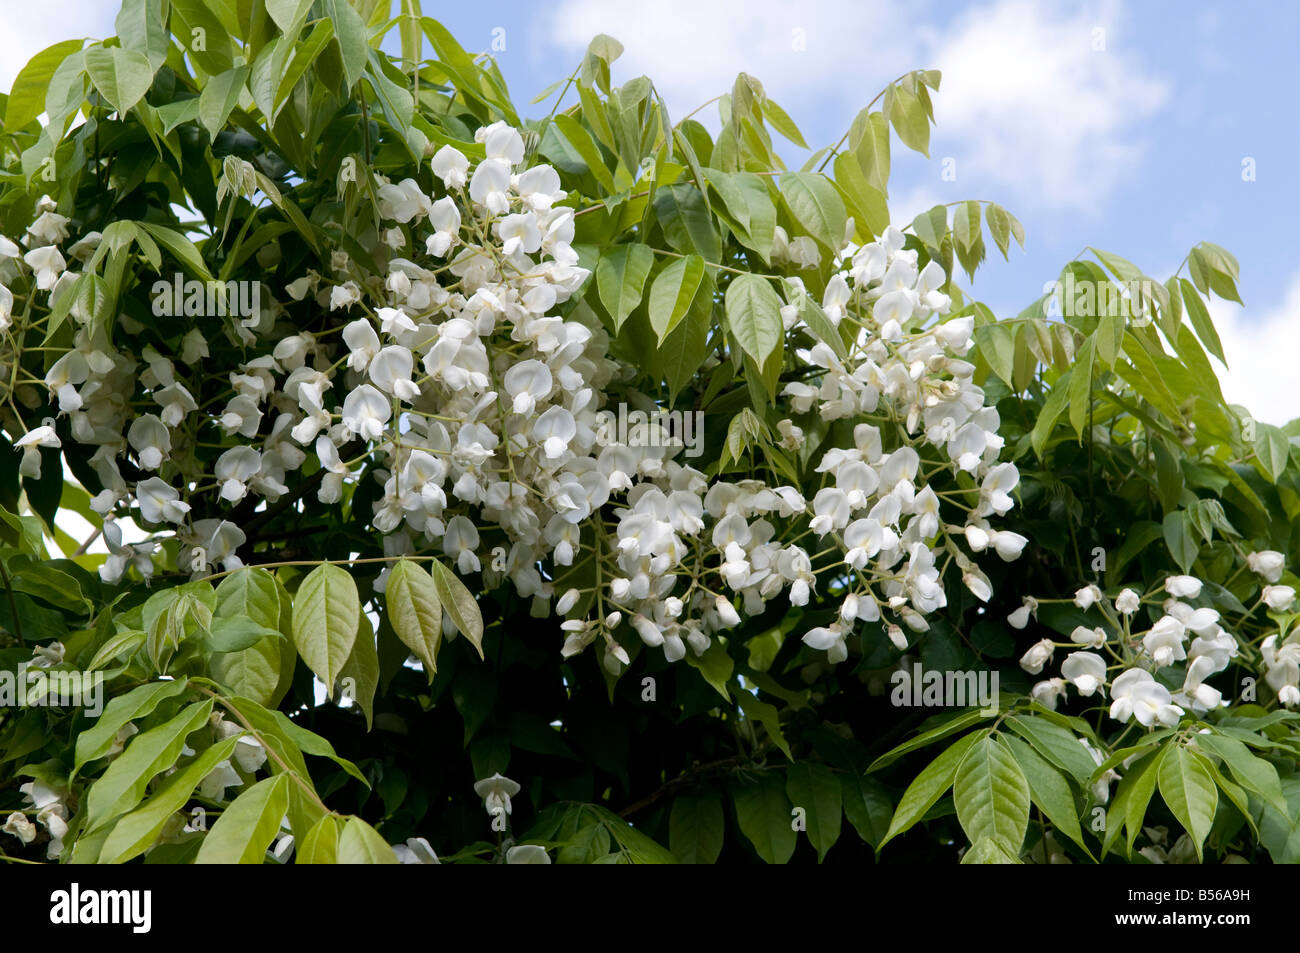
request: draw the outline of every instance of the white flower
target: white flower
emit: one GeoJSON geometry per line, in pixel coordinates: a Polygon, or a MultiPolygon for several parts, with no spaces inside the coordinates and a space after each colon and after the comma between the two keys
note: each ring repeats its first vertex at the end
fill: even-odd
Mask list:
{"type": "Polygon", "coordinates": [[[443,540],[443,550],[445,554],[456,561],[458,570],[462,575],[480,571],[481,565],[475,551],[480,542],[478,530],[470,520],[463,516],[455,516],[448,520],[443,540]]]}
{"type": "Polygon", "coordinates": [[[1043,639],[1033,645],[1022,657],[1019,663],[1023,670],[1030,674],[1040,674],[1043,667],[1052,657],[1055,647],[1051,639],[1043,639]]]}
{"type": "Polygon", "coordinates": [[[414,179],[407,178],[395,185],[391,184],[381,185],[377,193],[381,218],[405,224],[413,219],[419,219],[428,215],[432,209],[432,203],[422,191],[414,179]]]}
{"type": "Polygon", "coordinates": [[[512,408],[515,414],[528,414],[532,413],[538,401],[544,399],[551,391],[553,384],[552,375],[547,365],[538,360],[530,359],[515,364],[506,373],[504,379],[505,392],[512,398],[512,408]]]}
{"type": "Polygon", "coordinates": [[[1036,613],[1038,602],[1031,597],[1024,597],[1021,607],[1011,613],[1007,618],[1008,623],[1015,629],[1022,630],[1027,627],[1031,615],[1036,613]]]}
{"type": "Polygon", "coordinates": [[[818,627],[810,630],[803,636],[802,641],[810,647],[828,652],[828,662],[834,665],[847,659],[847,648],[844,641],[846,633],[840,623],[836,622],[826,627],[818,627]]]}
{"type": "Polygon", "coordinates": [[[210,800],[217,801],[226,801],[225,793],[227,788],[242,786],[243,780],[228,760],[223,760],[203,779],[198,788],[200,795],[210,800]]]}
{"type": "Polygon", "coordinates": [[[403,845],[393,845],[393,850],[402,864],[440,864],[438,857],[427,840],[422,837],[409,838],[403,845]]]}
{"type": "Polygon", "coordinates": [[[1143,727],[1150,727],[1157,722],[1168,727],[1174,727],[1184,712],[1181,708],[1171,703],[1171,695],[1165,687],[1156,682],[1151,674],[1143,669],[1134,668],[1126,671],[1117,677],[1111,685],[1112,704],[1109,713],[1111,718],[1123,722],[1134,716],[1143,727]]]}
{"type": "Polygon", "coordinates": [[[1288,611],[1292,606],[1296,597],[1296,591],[1292,586],[1276,585],[1268,585],[1262,589],[1262,598],[1266,605],[1274,611],[1281,612],[1288,611]]]}
{"type": "Polygon", "coordinates": [[[1184,647],[1185,625],[1172,616],[1166,615],[1157,621],[1143,638],[1143,646],[1159,668],[1176,661],[1180,661],[1186,658],[1184,647]]]}
{"type": "Polygon", "coordinates": [[[354,281],[349,281],[342,285],[335,285],[331,290],[329,302],[329,310],[335,310],[342,308],[346,308],[360,301],[361,295],[359,286],[354,281]]]}
{"type": "Polygon", "coordinates": [[[1072,652],[1062,663],[1061,672],[1063,678],[1075,686],[1082,696],[1092,696],[1105,682],[1106,667],[1105,660],[1094,652],[1072,652]]]}
{"type": "Polygon", "coordinates": [[[260,452],[248,446],[236,446],[222,453],[215,462],[214,475],[221,485],[220,497],[230,503],[239,502],[247,493],[247,484],[261,469],[262,460],[260,452]]]}
{"type": "Polygon", "coordinates": [[[1171,595],[1177,598],[1185,598],[1194,599],[1198,597],[1202,588],[1202,582],[1194,577],[1183,575],[1169,576],[1165,581],[1165,590],[1171,595]]]}
{"type": "Polygon", "coordinates": [[[143,519],[149,523],[159,523],[163,522],[180,523],[191,508],[189,504],[179,500],[179,491],[156,476],[139,482],[134,490],[143,519]]]}
{"type": "Polygon", "coordinates": [[[36,828],[23,813],[13,812],[8,817],[4,825],[0,830],[15,837],[24,845],[30,844],[35,839],[37,832],[36,828]]]}
{"type": "Polygon", "coordinates": [[[538,845],[518,845],[508,849],[506,855],[506,864],[548,864],[552,863],[545,849],[538,845]]]}
{"type": "Polygon", "coordinates": [[[128,441],[136,451],[142,467],[147,470],[156,470],[169,455],[171,450],[170,431],[161,419],[152,414],[142,414],[134,419],[128,431],[128,441]]]}
{"type": "Polygon", "coordinates": [[[475,133],[475,141],[484,144],[486,158],[491,159],[503,160],[510,165],[518,165],[523,161],[524,151],[524,142],[519,132],[503,121],[499,121],[479,128],[475,133]]]}
{"type": "Polygon", "coordinates": [[[1055,710],[1059,700],[1067,694],[1067,682],[1061,678],[1052,678],[1035,683],[1030,690],[1030,694],[1033,699],[1051,710],[1055,710]]]}
{"type": "Polygon", "coordinates": [[[1275,583],[1279,580],[1285,565],[1285,559],[1282,553],[1271,550],[1267,550],[1247,554],[1247,565],[1249,570],[1256,573],[1264,578],[1266,582],[1275,583]]]}
{"type": "Polygon", "coordinates": [[[520,785],[516,782],[495,772],[491,777],[478,781],[474,786],[475,794],[484,799],[485,808],[488,814],[495,817],[500,814],[510,814],[512,810],[511,798],[519,793],[520,785]]]}
{"type": "Polygon", "coordinates": [[[434,175],[441,179],[448,190],[461,188],[466,184],[469,165],[467,157],[450,145],[445,145],[436,152],[431,161],[431,168],[434,175]]]}
{"type": "Polygon", "coordinates": [[[435,257],[443,257],[457,240],[461,222],[461,216],[453,199],[447,196],[434,203],[430,212],[430,223],[436,231],[426,239],[426,252],[435,257]]]}
{"type": "Polygon", "coordinates": [[[1100,590],[1095,584],[1091,584],[1076,591],[1073,602],[1076,606],[1085,611],[1102,598],[1100,590]]]}
{"type": "Polygon", "coordinates": [[[412,382],[411,377],[414,365],[414,359],[409,349],[396,345],[390,345],[380,350],[370,362],[369,373],[370,377],[381,390],[403,400],[413,400],[421,394],[418,386],[412,382]]]}
{"type": "Polygon", "coordinates": [[[371,385],[363,384],[349,393],[344,402],[342,413],[343,424],[349,431],[367,440],[378,440],[383,436],[384,428],[391,416],[392,408],[389,399],[371,385]]]}
{"type": "Polygon", "coordinates": [[[518,252],[532,255],[541,248],[541,235],[534,215],[529,213],[506,215],[495,226],[495,232],[502,241],[502,253],[510,257],[518,252]]]}
{"type": "Polygon", "coordinates": [[[507,193],[510,183],[510,165],[503,159],[486,159],[477,166],[470,183],[470,196],[474,202],[487,208],[491,214],[500,215],[507,211],[509,204],[507,193]]]}
{"type": "Polygon", "coordinates": [[[22,476],[37,479],[41,478],[41,459],[40,448],[44,447],[57,448],[61,447],[61,442],[52,425],[48,423],[28,432],[13,443],[13,448],[23,450],[19,471],[22,476]]]}
{"type": "Polygon", "coordinates": [[[42,246],[26,253],[23,258],[26,263],[35,273],[38,289],[47,291],[53,288],[57,280],[66,268],[65,260],[57,248],[52,245],[42,246]]]}
{"type": "Polygon", "coordinates": [[[1070,639],[1073,643],[1099,650],[1105,643],[1107,638],[1106,632],[1100,627],[1090,629],[1084,626],[1077,626],[1070,634],[1070,639]]]}
{"type": "Polygon", "coordinates": [[[1133,590],[1125,587],[1115,599],[1115,606],[1117,611],[1124,615],[1131,615],[1140,609],[1140,596],[1133,590]]]}

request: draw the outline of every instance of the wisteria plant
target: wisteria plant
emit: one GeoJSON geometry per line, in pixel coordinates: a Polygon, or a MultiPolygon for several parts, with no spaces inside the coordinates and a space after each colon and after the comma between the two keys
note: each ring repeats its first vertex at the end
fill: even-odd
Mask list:
{"type": "Polygon", "coordinates": [[[1293,862],[1300,851],[1300,612],[1295,611],[1300,475],[1290,453],[1300,425],[1273,428],[1224,401],[1209,357],[1224,358],[1205,302],[1237,296],[1238,262],[1207,241],[1162,283],[1118,255],[1090,248],[1020,315],[996,315],[961,289],[993,245],[1007,259],[1025,235],[1014,215],[992,202],[960,201],[898,223],[887,206],[891,148],[927,151],[938,72],[909,72],[880,91],[839,141],[789,168],[773,135],[807,152],[795,122],[746,74],[716,100],[716,135],[692,117],[671,117],[651,78],[611,79],[620,44],[598,35],[579,64],[520,116],[492,56],[470,54],[413,0],[125,0],[113,39],[59,43],[33,58],[0,105],[0,635],[0,688],[0,859],[77,863],[790,862],[1293,862]],[[92,538],[71,538],[61,513],[90,522],[92,538]]]}

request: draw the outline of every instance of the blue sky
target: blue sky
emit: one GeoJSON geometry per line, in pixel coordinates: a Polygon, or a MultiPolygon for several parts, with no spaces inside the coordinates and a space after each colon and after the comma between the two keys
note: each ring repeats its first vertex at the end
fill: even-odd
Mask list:
{"type": "MultiPolygon", "coordinates": [[[[1300,146],[1293,96],[1300,87],[1300,5],[1257,2],[1193,4],[1136,0],[1067,4],[1004,0],[963,3],[818,0],[796,4],[775,0],[670,0],[634,5],[598,0],[560,0],[550,3],[426,4],[472,53],[491,49],[494,29],[504,29],[505,49],[495,54],[520,106],[575,65],[592,34],[607,31],[627,46],[615,70],[616,83],[643,73],[654,79],[677,118],[729,87],[737,71],[749,71],[791,113],[814,148],[837,140],[856,112],[893,78],[913,67],[943,70],[930,162],[897,146],[889,205],[900,225],[933,203],[968,198],[996,200],[1022,218],[1028,248],[982,270],[972,290],[1001,314],[1014,313],[1037,296],[1064,263],[1090,244],[1122,255],[1164,279],[1197,240],[1215,241],[1239,257],[1244,310],[1217,300],[1213,308],[1230,360],[1224,390],[1261,419],[1281,423],[1300,414],[1300,396],[1290,384],[1300,357],[1300,273],[1293,215],[1300,207],[1300,178],[1293,168],[1300,146]],[[956,171],[955,182],[942,179],[945,157],[956,171]],[[1253,166],[1253,181],[1243,177],[1243,162],[1253,166]]],[[[7,87],[28,56],[79,31],[96,38],[113,33],[114,0],[46,0],[38,5],[7,5],[0,17],[0,86],[7,87]]],[[[803,160],[792,145],[782,152],[791,166],[803,160]]],[[[717,127],[712,108],[699,117],[717,127]]],[[[520,110],[540,115],[550,104],[520,110]]]]}

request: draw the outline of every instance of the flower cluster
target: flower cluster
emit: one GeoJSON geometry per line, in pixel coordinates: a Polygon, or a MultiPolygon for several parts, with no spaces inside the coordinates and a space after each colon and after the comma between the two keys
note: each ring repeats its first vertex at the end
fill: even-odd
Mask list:
{"type": "MultiPolygon", "coordinates": [[[[630,632],[672,660],[706,652],[714,636],[779,598],[804,606],[820,584],[843,592],[836,620],[805,633],[805,643],[842,662],[857,622],[875,624],[900,650],[948,600],[944,582],[950,568],[981,601],[991,598],[992,584],[973,558],[989,549],[1004,561],[1017,558],[1027,539],[989,523],[1011,509],[1019,476],[1013,464],[1000,461],[999,415],[973,380],[971,316],[950,318],[944,271],[935,261],[922,267],[896,228],[861,248],[845,239],[819,309],[849,346],[820,342],[792,353],[797,371],[781,393],[789,416],[778,427],[785,448],[803,447],[802,417],[852,421],[852,444],[830,448],[815,460],[811,499],[797,486],[710,476],[674,458],[682,442],[665,427],[655,440],[614,440],[601,426],[601,413],[618,395],[631,405],[654,409],[656,397],[634,391],[636,369],[610,355],[610,338],[591,309],[568,306],[590,277],[574,249],[575,215],[553,167],[528,164],[521,133],[497,122],[476,132],[484,156],[476,162],[449,145],[432,156],[433,195],[413,179],[374,179],[379,228],[357,240],[384,269],[374,274],[344,250],[333,251],[326,274],[308,271],[228,329],[246,356],[229,374],[225,394],[199,402],[209,341],[195,328],[170,355],[145,346],[138,360],[119,349],[90,306],[71,305],[76,341],[43,378],[55,418],[66,416],[72,440],[95,447],[91,461],[104,489],[93,498],[110,552],[100,575],[115,582],[131,567],[150,576],[158,539],[125,545],[113,517],[128,515],[179,540],[178,565],[196,575],[240,566],[245,529],[218,515],[247,501],[272,504],[302,484],[304,463],[319,465],[315,494],[324,505],[348,499],[361,481],[380,481],[370,520],[391,556],[437,549],[463,574],[480,573],[487,588],[508,582],[539,609],[564,616],[565,656],[600,642],[605,667],[616,674],[630,659],[618,633],[630,632]],[[334,326],[312,332],[289,316],[310,312],[334,326]],[[200,446],[226,448],[206,465],[200,446]],[[817,554],[800,544],[810,535],[820,540],[817,554]]],[[[28,253],[0,238],[0,330],[11,327],[14,281],[57,302],[78,278],[58,246],[68,238],[67,221],[44,199],[25,239],[28,253]]],[[[25,474],[39,474],[40,448],[60,446],[54,419],[18,438],[25,474]]],[[[811,265],[819,253],[810,239],[781,236],[773,259],[811,265]]],[[[798,279],[784,280],[786,333],[807,331],[799,317],[806,293],[798,279]]],[[[66,251],[84,264],[99,237],[89,234],[66,251]]],[[[125,313],[115,320],[129,332],[136,324],[125,313]]]]}
{"type": "MultiPolygon", "coordinates": [[[[1176,726],[1188,711],[1198,715],[1228,705],[1220,690],[1207,683],[1212,676],[1225,670],[1242,651],[1237,637],[1223,627],[1219,610],[1195,603],[1202,597],[1203,581],[1189,575],[1174,575],[1164,580],[1163,589],[1144,596],[1127,587],[1109,600],[1095,584],[1077,590],[1072,604],[1085,611],[1096,609],[1107,623],[1098,627],[1076,626],[1065,643],[1046,638],[1032,645],[1019,662],[1024,671],[1038,676],[1060,647],[1072,648],[1060,664],[1060,675],[1037,682],[1030,691],[1035,699],[1053,710],[1072,686],[1080,697],[1110,698],[1109,717],[1121,722],[1135,721],[1143,727],[1176,726]],[[1168,669],[1182,686],[1172,690],[1155,674],[1168,669]],[[1144,628],[1138,624],[1139,611],[1146,604],[1154,621],[1144,628]]],[[[1281,704],[1289,708],[1300,704],[1300,630],[1268,634],[1259,646],[1265,677],[1281,704]]],[[[1283,569],[1283,554],[1266,551],[1249,554],[1246,565],[1265,581],[1259,602],[1275,613],[1287,613],[1296,602],[1295,588],[1277,584],[1283,569]]],[[[1007,620],[1016,629],[1024,629],[1038,609],[1039,601],[1029,597],[1007,620]]]]}

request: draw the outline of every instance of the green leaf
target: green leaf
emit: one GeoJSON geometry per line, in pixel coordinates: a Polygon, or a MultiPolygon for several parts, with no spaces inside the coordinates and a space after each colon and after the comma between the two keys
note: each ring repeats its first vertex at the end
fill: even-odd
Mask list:
{"type": "Polygon", "coordinates": [[[657,350],[657,363],[667,381],[671,398],[675,397],[690,381],[708,355],[708,334],[712,326],[713,304],[713,280],[706,274],[683,319],[665,337],[657,350]]]}
{"type": "Polygon", "coordinates": [[[337,566],[326,563],[320,565],[305,577],[293,599],[292,624],[293,643],[306,664],[331,691],[356,641],[360,605],[357,589],[351,575],[337,566]]]}
{"type": "Polygon", "coordinates": [[[170,44],[166,17],[164,13],[162,0],[124,0],[122,7],[115,20],[115,28],[122,47],[129,50],[139,51],[146,56],[153,71],[160,69],[166,60],[170,44]]]}
{"type": "Polygon", "coordinates": [[[705,269],[704,260],[696,254],[673,261],[661,271],[652,284],[649,301],[649,322],[656,333],[660,344],[688,313],[697,291],[704,277],[705,269]]]}
{"type": "Polygon", "coordinates": [[[385,587],[385,603],[389,621],[398,637],[423,663],[429,682],[433,680],[436,670],[436,659],[442,636],[442,606],[432,576],[417,563],[407,559],[401,559],[393,567],[385,587]]]}
{"type": "Polygon", "coordinates": [[[1127,828],[1127,850],[1131,855],[1134,842],[1143,825],[1148,806],[1156,787],[1162,752],[1156,751],[1143,757],[1132,765],[1118,787],[1107,814],[1102,853],[1103,858],[1123,830],[1127,828]]]}
{"type": "Polygon", "coordinates": [[[1203,301],[1193,285],[1186,279],[1178,279],[1178,285],[1186,312],[1197,335],[1209,351],[1226,367],[1227,363],[1221,341],[1213,322],[1203,301]]]}
{"type": "Polygon", "coordinates": [[[1288,467],[1290,456],[1290,443],[1286,434],[1278,427],[1260,422],[1257,426],[1256,437],[1254,444],[1255,453],[1265,472],[1275,484],[1288,467]]]}
{"type": "Polygon", "coordinates": [[[698,670],[709,684],[730,704],[731,698],[727,689],[727,684],[733,674],[734,662],[724,645],[716,639],[710,642],[709,646],[702,655],[697,657],[693,652],[687,654],[685,659],[690,666],[698,670]]]}
{"type": "Polygon", "coordinates": [[[842,827],[841,786],[834,773],[824,765],[809,763],[796,763],[789,768],[787,774],[787,794],[794,806],[805,810],[808,837],[818,853],[819,863],[838,839],[842,827]]]}
{"type": "Polygon", "coordinates": [[[943,240],[948,233],[947,208],[942,205],[935,205],[925,212],[919,214],[913,219],[912,226],[915,234],[928,246],[936,251],[940,250],[943,240]]]}
{"type": "Polygon", "coordinates": [[[841,777],[842,789],[842,801],[844,814],[863,840],[875,848],[882,842],[888,830],[893,812],[893,807],[883,786],[873,778],[844,773],[841,777]]]}
{"type": "Polygon", "coordinates": [[[791,806],[787,798],[781,777],[773,772],[762,775],[757,781],[737,782],[731,788],[739,828],[767,864],[783,864],[788,862],[796,847],[796,834],[792,826],[791,806]]]}
{"type": "Polygon", "coordinates": [[[654,260],[653,252],[648,246],[638,243],[618,245],[604,251],[596,267],[596,283],[600,299],[613,320],[615,333],[619,330],[628,316],[641,302],[644,285],[654,260]]]}
{"type": "Polygon", "coordinates": [[[267,849],[277,836],[288,807],[290,782],[287,775],[281,774],[260,781],[245,790],[228,805],[204,839],[193,863],[199,864],[262,864],[267,849]]]}
{"type": "Polygon", "coordinates": [[[847,213],[844,204],[832,182],[820,173],[802,172],[789,172],[779,178],[779,188],[796,222],[814,238],[832,253],[838,252],[844,241],[847,213]]]}
{"type": "Polygon", "coordinates": [[[177,231],[155,223],[137,220],[136,224],[147,232],[151,237],[168,250],[179,263],[194,277],[205,282],[215,280],[194,243],[177,231]]]}
{"type": "Polygon", "coordinates": [[[794,760],[780,723],[780,710],[775,706],[762,701],[745,689],[733,685],[732,690],[735,700],[746,718],[759,723],[763,726],[769,737],[785,755],[787,759],[794,760]]]}
{"type": "Polygon", "coordinates": [[[1262,798],[1267,804],[1284,813],[1288,810],[1287,803],[1282,791],[1281,781],[1276,768],[1272,763],[1256,755],[1240,740],[1222,734],[1206,733],[1195,735],[1195,745],[1221,758],[1237,781],[1248,790],[1262,798]]]}
{"type": "Polygon", "coordinates": [[[333,25],[327,18],[316,22],[311,32],[303,42],[294,47],[293,56],[278,83],[273,104],[273,110],[276,115],[292,93],[297,84],[334,37],[333,25]]]}
{"type": "Polygon", "coordinates": [[[341,832],[344,822],[340,816],[330,814],[320,818],[296,847],[295,863],[300,864],[327,864],[332,865],[338,863],[338,849],[341,832]]]}
{"type": "Polygon", "coordinates": [[[442,608],[450,617],[457,630],[468,638],[482,659],[483,620],[477,601],[460,580],[450,569],[435,560],[430,567],[432,576],[442,608]]]}
{"type": "Polygon", "coordinates": [[[75,747],[74,774],[85,764],[105,755],[112,746],[117,732],[129,722],[145,718],[162,703],[183,693],[189,687],[185,677],[173,680],[152,682],[133,689],[109,700],[99,718],[89,727],[77,734],[75,747]]]}
{"type": "Polygon", "coordinates": [[[955,776],[953,791],[959,822],[973,844],[983,838],[997,839],[1017,853],[1024,840],[1029,819],[1030,793],[1025,775],[1007,745],[997,735],[989,735],[976,743],[962,762],[955,776]]]}
{"type": "Polygon", "coordinates": [[[1079,822],[1077,805],[1065,775],[1021,739],[1007,735],[1003,740],[1016,759],[1026,777],[1032,800],[1062,834],[1068,837],[1087,852],[1079,822]]]}
{"type": "Polygon", "coordinates": [[[368,731],[373,727],[373,702],[380,678],[378,651],[374,629],[365,611],[358,615],[358,634],[348,659],[340,673],[340,684],[344,693],[361,709],[365,717],[368,731]]]}
{"type": "Polygon", "coordinates": [[[85,51],[85,68],[94,85],[115,110],[123,115],[143,98],[152,84],[154,70],[148,57],[143,53],[118,47],[92,46],[85,51]]]}
{"type": "Polygon", "coordinates": [[[727,289],[725,297],[725,311],[729,328],[744,352],[760,365],[781,346],[784,330],[780,313],[781,301],[767,279],[757,275],[745,274],[736,277],[727,289]]]}
{"type": "Polygon", "coordinates": [[[973,336],[980,353],[988,363],[993,372],[1009,386],[1014,388],[1015,335],[1011,325],[995,322],[976,326],[973,336]]]}
{"type": "Polygon", "coordinates": [[[1183,511],[1175,511],[1164,516],[1162,533],[1169,551],[1180,568],[1184,573],[1189,572],[1200,550],[1200,545],[1195,535],[1187,513],[1183,511]]]}
{"type": "Polygon", "coordinates": [[[1031,432],[1031,444],[1036,455],[1041,459],[1047,442],[1062,412],[1066,410],[1069,397],[1069,389],[1068,382],[1072,372],[1068,371],[1056,381],[1047,397],[1031,432]]]}
{"type": "Polygon", "coordinates": [[[722,246],[703,192],[695,186],[681,183],[657,189],[653,198],[653,209],[670,246],[679,253],[697,255],[712,263],[720,263],[722,254],[722,246]]]}
{"type": "Polygon", "coordinates": [[[891,224],[885,194],[870,184],[862,169],[862,164],[855,155],[842,153],[834,161],[836,183],[848,200],[848,211],[852,213],[859,233],[864,235],[879,236],[891,224]]]}
{"type": "Polygon", "coordinates": [[[283,637],[278,629],[267,627],[247,617],[233,616],[235,617],[214,617],[209,637],[205,640],[211,652],[218,653],[233,653],[242,651],[265,639],[279,639],[283,637]]]}
{"type": "Polygon", "coordinates": [[[194,790],[217,765],[231,756],[240,738],[230,737],[210,746],[183,767],[162,781],[151,795],[134,810],[120,818],[112,827],[101,846],[98,859],[100,863],[122,864],[147,850],[158,838],[169,819],[185,806],[192,796],[194,790]]]}
{"type": "Polygon", "coordinates": [[[890,142],[888,121],[882,112],[870,112],[864,109],[855,119],[851,132],[851,143],[854,155],[868,184],[886,196],[890,170],[890,142]]]}
{"type": "Polygon", "coordinates": [[[613,176],[602,157],[598,147],[588,131],[580,125],[578,121],[570,116],[560,113],[553,121],[557,129],[578,154],[601,186],[609,196],[618,192],[613,176]]]}
{"type": "Polygon", "coordinates": [[[681,795],[674,799],[669,821],[669,847],[674,856],[683,864],[714,864],[723,847],[725,823],[721,798],[717,791],[705,788],[702,792],[681,795]]]}
{"type": "Polygon", "coordinates": [[[952,786],[959,767],[977,742],[987,737],[987,733],[978,731],[963,736],[947,748],[915,777],[903,794],[891,820],[886,836],[879,844],[880,849],[890,840],[909,829],[927,813],[930,809],[952,786]]]}
{"type": "Polygon", "coordinates": [[[312,5],[312,0],[266,0],[266,9],[271,18],[283,34],[294,34],[300,27],[312,5]]]}
{"type": "Polygon", "coordinates": [[[774,240],[777,212],[767,183],[763,177],[751,172],[737,172],[730,175],[743,193],[748,211],[747,233],[736,235],[741,244],[757,252],[765,262],[770,261],[772,244],[774,240]]]}
{"type": "Polygon", "coordinates": [[[326,0],[325,8],[332,22],[340,50],[346,88],[344,92],[346,98],[363,73],[368,59],[368,33],[364,21],[347,0],[326,0]]]}
{"type": "Polygon", "coordinates": [[[778,132],[792,143],[804,149],[809,148],[804,138],[794,122],[785,111],[777,103],[770,99],[766,99],[763,104],[763,115],[765,120],[778,132]]]}
{"type": "Polygon", "coordinates": [[[198,120],[208,132],[213,140],[224,127],[231,113],[237,104],[244,88],[250,69],[248,65],[239,65],[212,78],[205,84],[198,100],[198,120]]]}
{"type": "Polygon", "coordinates": [[[3,124],[7,132],[13,133],[37,118],[46,108],[46,93],[56,69],[70,55],[81,50],[85,40],[75,39],[54,44],[32,57],[18,74],[14,81],[5,107],[3,124]]]}
{"type": "Polygon", "coordinates": [[[1007,719],[1006,725],[1026,740],[1047,760],[1066,771],[1082,785],[1088,782],[1095,768],[1095,762],[1077,737],[1069,728],[1041,716],[1017,715],[1007,719]]]}
{"type": "Polygon", "coordinates": [[[1069,389],[1069,419],[1076,433],[1081,437],[1087,425],[1092,398],[1092,381],[1096,350],[1096,337],[1087,338],[1076,356],[1069,389]]]}
{"type": "Polygon", "coordinates": [[[1209,832],[1218,803],[1218,793],[1214,780],[1201,755],[1179,745],[1171,745],[1165,749],[1158,768],[1158,782],[1161,796],[1192,839],[1198,859],[1202,860],[1202,845],[1209,832]]]}
{"type": "Polygon", "coordinates": [[[875,759],[867,769],[868,774],[874,773],[892,763],[905,754],[931,744],[991,717],[979,709],[968,709],[957,713],[926,721],[922,727],[939,719],[939,724],[908,740],[875,759]]]}
{"type": "Polygon", "coordinates": [[[90,788],[87,795],[87,816],[85,830],[92,831],[121,814],[134,808],[141,800],[148,784],[157,774],[176,764],[188,735],[206,724],[214,703],[210,700],[186,707],[168,721],[131,739],[122,753],[108,765],[104,773],[90,788]]]}
{"type": "Polygon", "coordinates": [[[398,864],[399,862],[392,848],[373,827],[360,818],[354,816],[348,818],[338,839],[337,860],[338,864],[398,864]]]}
{"type": "Polygon", "coordinates": [[[927,156],[930,135],[929,118],[921,102],[915,94],[902,85],[896,85],[890,88],[886,101],[886,112],[901,141],[910,148],[927,156]]]}

